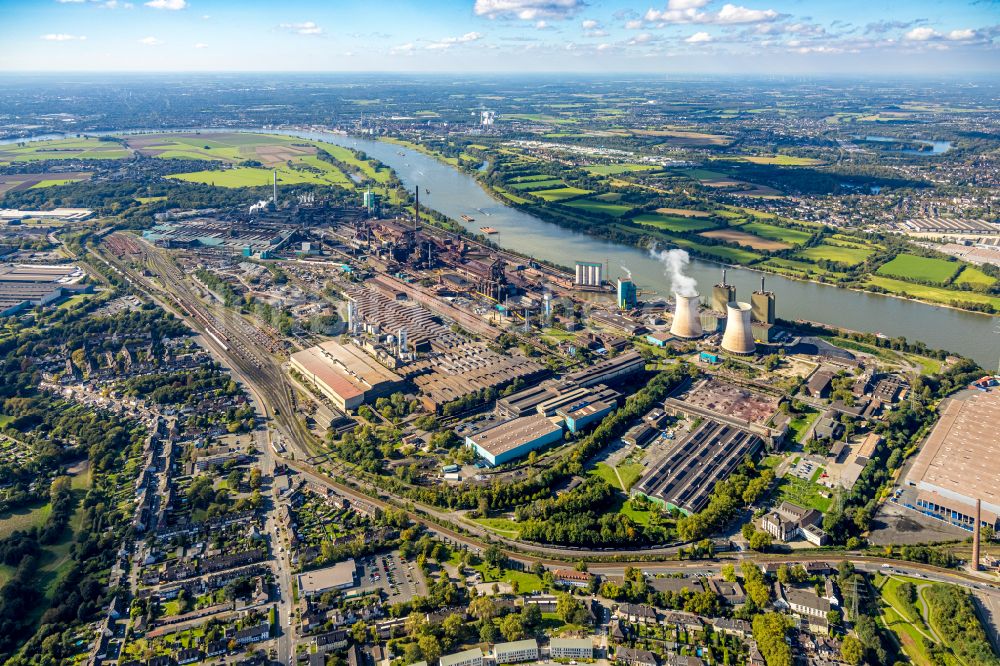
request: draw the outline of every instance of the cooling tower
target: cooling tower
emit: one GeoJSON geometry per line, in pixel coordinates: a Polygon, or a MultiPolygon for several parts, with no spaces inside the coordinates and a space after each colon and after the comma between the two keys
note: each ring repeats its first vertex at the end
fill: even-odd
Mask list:
{"type": "Polygon", "coordinates": [[[676,337],[692,339],[701,337],[703,333],[698,310],[700,300],[698,295],[690,296],[683,296],[679,294],[674,294],[675,304],[674,318],[670,331],[676,337]]]}
{"type": "Polygon", "coordinates": [[[744,302],[730,302],[727,306],[727,322],[721,345],[724,350],[738,354],[752,354],[755,350],[755,345],[752,330],[751,318],[752,306],[744,302]]]}

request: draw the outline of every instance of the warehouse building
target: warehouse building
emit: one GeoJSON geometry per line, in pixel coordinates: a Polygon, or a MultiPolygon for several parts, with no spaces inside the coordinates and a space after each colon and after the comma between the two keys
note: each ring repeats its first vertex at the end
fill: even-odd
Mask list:
{"type": "Polygon", "coordinates": [[[584,430],[588,427],[597,423],[616,408],[616,403],[599,400],[584,400],[555,411],[557,415],[562,418],[571,432],[577,434],[584,430]]]}
{"type": "Polygon", "coordinates": [[[300,592],[307,597],[317,596],[329,591],[348,589],[357,585],[357,567],[354,559],[349,559],[332,566],[302,573],[297,575],[297,582],[300,592]]]}
{"type": "Polygon", "coordinates": [[[569,374],[565,378],[568,382],[585,387],[622,380],[645,369],[645,359],[637,352],[633,351],[620,354],[612,358],[601,361],[587,368],[569,374]]]}
{"type": "Polygon", "coordinates": [[[531,451],[562,440],[563,428],[548,418],[537,414],[508,421],[466,437],[466,445],[475,448],[478,454],[492,466],[500,465],[526,455],[531,451]]]}
{"type": "Polygon", "coordinates": [[[391,393],[400,387],[402,380],[400,376],[380,364],[355,345],[344,345],[334,341],[329,341],[293,354],[290,359],[291,367],[312,383],[342,411],[353,411],[363,404],[391,393]]]}
{"type": "Polygon", "coordinates": [[[948,400],[937,424],[921,450],[907,477],[906,485],[917,488],[916,497],[907,501],[906,506],[971,532],[975,523],[975,500],[982,500],[982,523],[997,528],[1000,511],[1000,441],[996,436],[996,427],[1000,420],[1000,392],[991,391],[974,394],[962,400],[954,399],[948,400]]]}
{"type": "Polygon", "coordinates": [[[641,494],[670,508],[675,508],[688,515],[699,512],[708,502],[709,497],[717,482],[726,479],[745,457],[754,455],[763,445],[763,439],[745,430],[707,418],[687,436],[673,444],[666,456],[651,466],[632,493],[641,494]]]}

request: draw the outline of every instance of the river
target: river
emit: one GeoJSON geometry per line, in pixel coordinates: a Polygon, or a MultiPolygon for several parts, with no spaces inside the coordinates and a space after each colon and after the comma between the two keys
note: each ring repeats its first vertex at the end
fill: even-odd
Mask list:
{"type": "MultiPolygon", "coordinates": [[[[392,144],[328,133],[301,131],[269,131],[356,148],[394,169],[408,189],[421,186],[420,203],[436,210],[459,222],[463,213],[476,219],[463,225],[477,233],[480,226],[491,226],[500,232],[490,239],[505,248],[571,268],[575,261],[606,262],[613,279],[629,270],[640,289],[668,296],[669,288],[661,264],[642,249],[611,242],[555,225],[496,201],[470,176],[424,154],[392,144]]],[[[924,303],[790,279],[766,273],[767,288],[775,292],[777,314],[780,318],[809,320],[858,331],[879,332],[892,337],[900,336],[968,356],[987,369],[996,368],[1000,352],[1000,318],[930,305],[924,303]]],[[[692,258],[690,274],[696,278],[704,303],[721,274],[721,265],[692,258]]],[[[749,300],[750,291],[759,287],[762,272],[739,268],[728,268],[727,280],[736,286],[738,299],[749,300]]]]}

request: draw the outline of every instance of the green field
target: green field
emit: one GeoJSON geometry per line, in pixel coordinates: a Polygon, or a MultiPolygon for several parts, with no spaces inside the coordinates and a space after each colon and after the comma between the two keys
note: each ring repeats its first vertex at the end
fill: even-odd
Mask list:
{"type": "Polygon", "coordinates": [[[624,173],[648,171],[660,168],[654,165],[638,164],[612,164],[610,165],[593,165],[585,167],[585,170],[595,175],[616,175],[624,173]]]}
{"type": "Polygon", "coordinates": [[[532,195],[540,198],[547,202],[558,201],[592,193],[591,191],[573,187],[564,187],[531,192],[532,195]]]}
{"type": "Polygon", "coordinates": [[[819,417],[819,411],[808,407],[806,412],[801,415],[798,415],[789,422],[789,429],[794,441],[802,443],[803,437],[810,427],[819,417]]]}
{"type": "Polygon", "coordinates": [[[62,185],[76,182],[80,182],[84,179],[74,178],[68,178],[66,179],[49,179],[38,182],[32,185],[30,189],[38,189],[62,185]]]}
{"type": "MultiPolygon", "coordinates": [[[[272,184],[272,171],[267,169],[248,167],[240,167],[232,169],[217,171],[203,171],[168,175],[168,177],[188,182],[208,184],[218,187],[236,188],[266,186],[272,184]]],[[[279,184],[317,183],[317,178],[311,174],[301,173],[289,173],[282,171],[278,178],[279,184]]],[[[331,180],[326,184],[333,184],[331,180]]]]}
{"type": "Polygon", "coordinates": [[[918,280],[944,284],[948,282],[962,267],[962,263],[936,258],[923,257],[904,253],[898,255],[890,261],[880,266],[876,272],[879,275],[907,280],[918,280]]]}
{"type": "Polygon", "coordinates": [[[766,267],[777,273],[794,277],[805,278],[813,278],[820,275],[837,277],[845,275],[844,273],[836,273],[825,270],[815,264],[787,259],[779,258],[770,258],[758,265],[762,267],[766,267]]]}
{"type": "Polygon", "coordinates": [[[801,245],[810,239],[812,235],[808,232],[777,226],[759,222],[749,222],[738,227],[738,229],[768,239],[787,243],[793,245],[801,245]]]}
{"type": "Polygon", "coordinates": [[[816,509],[825,513],[830,507],[832,500],[819,494],[821,490],[828,492],[825,488],[809,481],[788,474],[778,480],[775,499],[776,505],[783,501],[788,501],[803,507],[816,509]]]}
{"type": "Polygon", "coordinates": [[[647,226],[666,231],[683,232],[691,231],[692,232],[701,231],[715,228],[717,225],[710,220],[677,216],[671,216],[653,213],[645,213],[632,218],[632,221],[643,226],[647,226]]]}
{"type": "Polygon", "coordinates": [[[632,210],[632,206],[604,201],[592,199],[579,199],[567,202],[561,205],[593,213],[605,214],[615,217],[619,217],[627,213],[632,210]]]}
{"type": "Polygon", "coordinates": [[[518,534],[519,530],[518,524],[509,519],[500,517],[494,518],[477,518],[473,521],[489,529],[509,538],[516,538],[518,534]]]}
{"type": "Polygon", "coordinates": [[[95,138],[74,138],[49,141],[29,142],[22,146],[11,144],[0,146],[0,164],[15,162],[28,162],[46,160],[73,159],[120,159],[128,157],[130,152],[118,143],[110,141],[101,141],[95,138]]]}
{"type": "Polygon", "coordinates": [[[1000,298],[969,291],[961,291],[915,284],[876,275],[869,278],[865,284],[880,287],[890,293],[897,295],[902,295],[938,303],[949,305],[955,302],[963,302],[989,304],[1000,310],[1000,298]]]}
{"type": "Polygon", "coordinates": [[[772,156],[743,156],[742,160],[756,164],[784,166],[810,166],[820,163],[820,161],[812,158],[797,157],[779,154],[772,156]]]}
{"type": "Polygon", "coordinates": [[[713,180],[728,179],[731,177],[722,172],[697,168],[681,170],[681,173],[693,179],[700,180],[713,180]]]}
{"type": "Polygon", "coordinates": [[[727,263],[740,264],[750,264],[762,258],[762,255],[747,250],[722,246],[710,246],[701,244],[682,238],[678,238],[671,241],[684,248],[693,250],[708,256],[717,258],[717,259],[727,263]]]}
{"type": "Polygon", "coordinates": [[[47,503],[28,509],[17,509],[8,513],[0,514],[0,539],[5,538],[15,531],[20,530],[25,530],[35,527],[41,527],[46,521],[51,512],[51,505],[47,503]]]}
{"type": "Polygon", "coordinates": [[[803,249],[796,253],[797,256],[816,261],[825,260],[843,264],[852,267],[864,262],[875,250],[835,245],[824,242],[816,246],[803,249]]]}
{"type": "Polygon", "coordinates": [[[643,467],[640,463],[632,463],[626,462],[614,468],[605,463],[601,462],[588,472],[605,480],[608,484],[617,489],[620,489],[626,492],[638,481],[642,473],[643,467]],[[621,482],[618,481],[620,476],[621,482]]]}
{"type": "Polygon", "coordinates": [[[966,284],[974,286],[992,286],[996,281],[996,279],[988,275],[977,268],[967,265],[953,282],[955,284],[966,284]]]}
{"type": "Polygon", "coordinates": [[[546,178],[542,180],[535,180],[509,183],[507,187],[521,192],[536,189],[545,189],[564,185],[564,182],[558,178],[546,178]]]}

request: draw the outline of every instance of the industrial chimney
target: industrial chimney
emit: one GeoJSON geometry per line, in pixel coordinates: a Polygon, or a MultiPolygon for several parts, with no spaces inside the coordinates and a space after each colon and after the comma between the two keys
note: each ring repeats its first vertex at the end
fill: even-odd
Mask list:
{"type": "Polygon", "coordinates": [[[727,322],[721,345],[724,350],[737,354],[752,354],[755,350],[755,344],[752,331],[751,317],[752,307],[749,303],[733,301],[727,304],[727,322]]]}
{"type": "Polygon", "coordinates": [[[277,206],[277,179],[276,170],[273,170],[273,195],[272,200],[275,206],[277,206]]]}
{"type": "Polygon", "coordinates": [[[700,338],[703,334],[698,308],[700,299],[699,295],[685,296],[674,293],[675,305],[674,317],[670,332],[677,337],[691,339],[700,338]]]}

